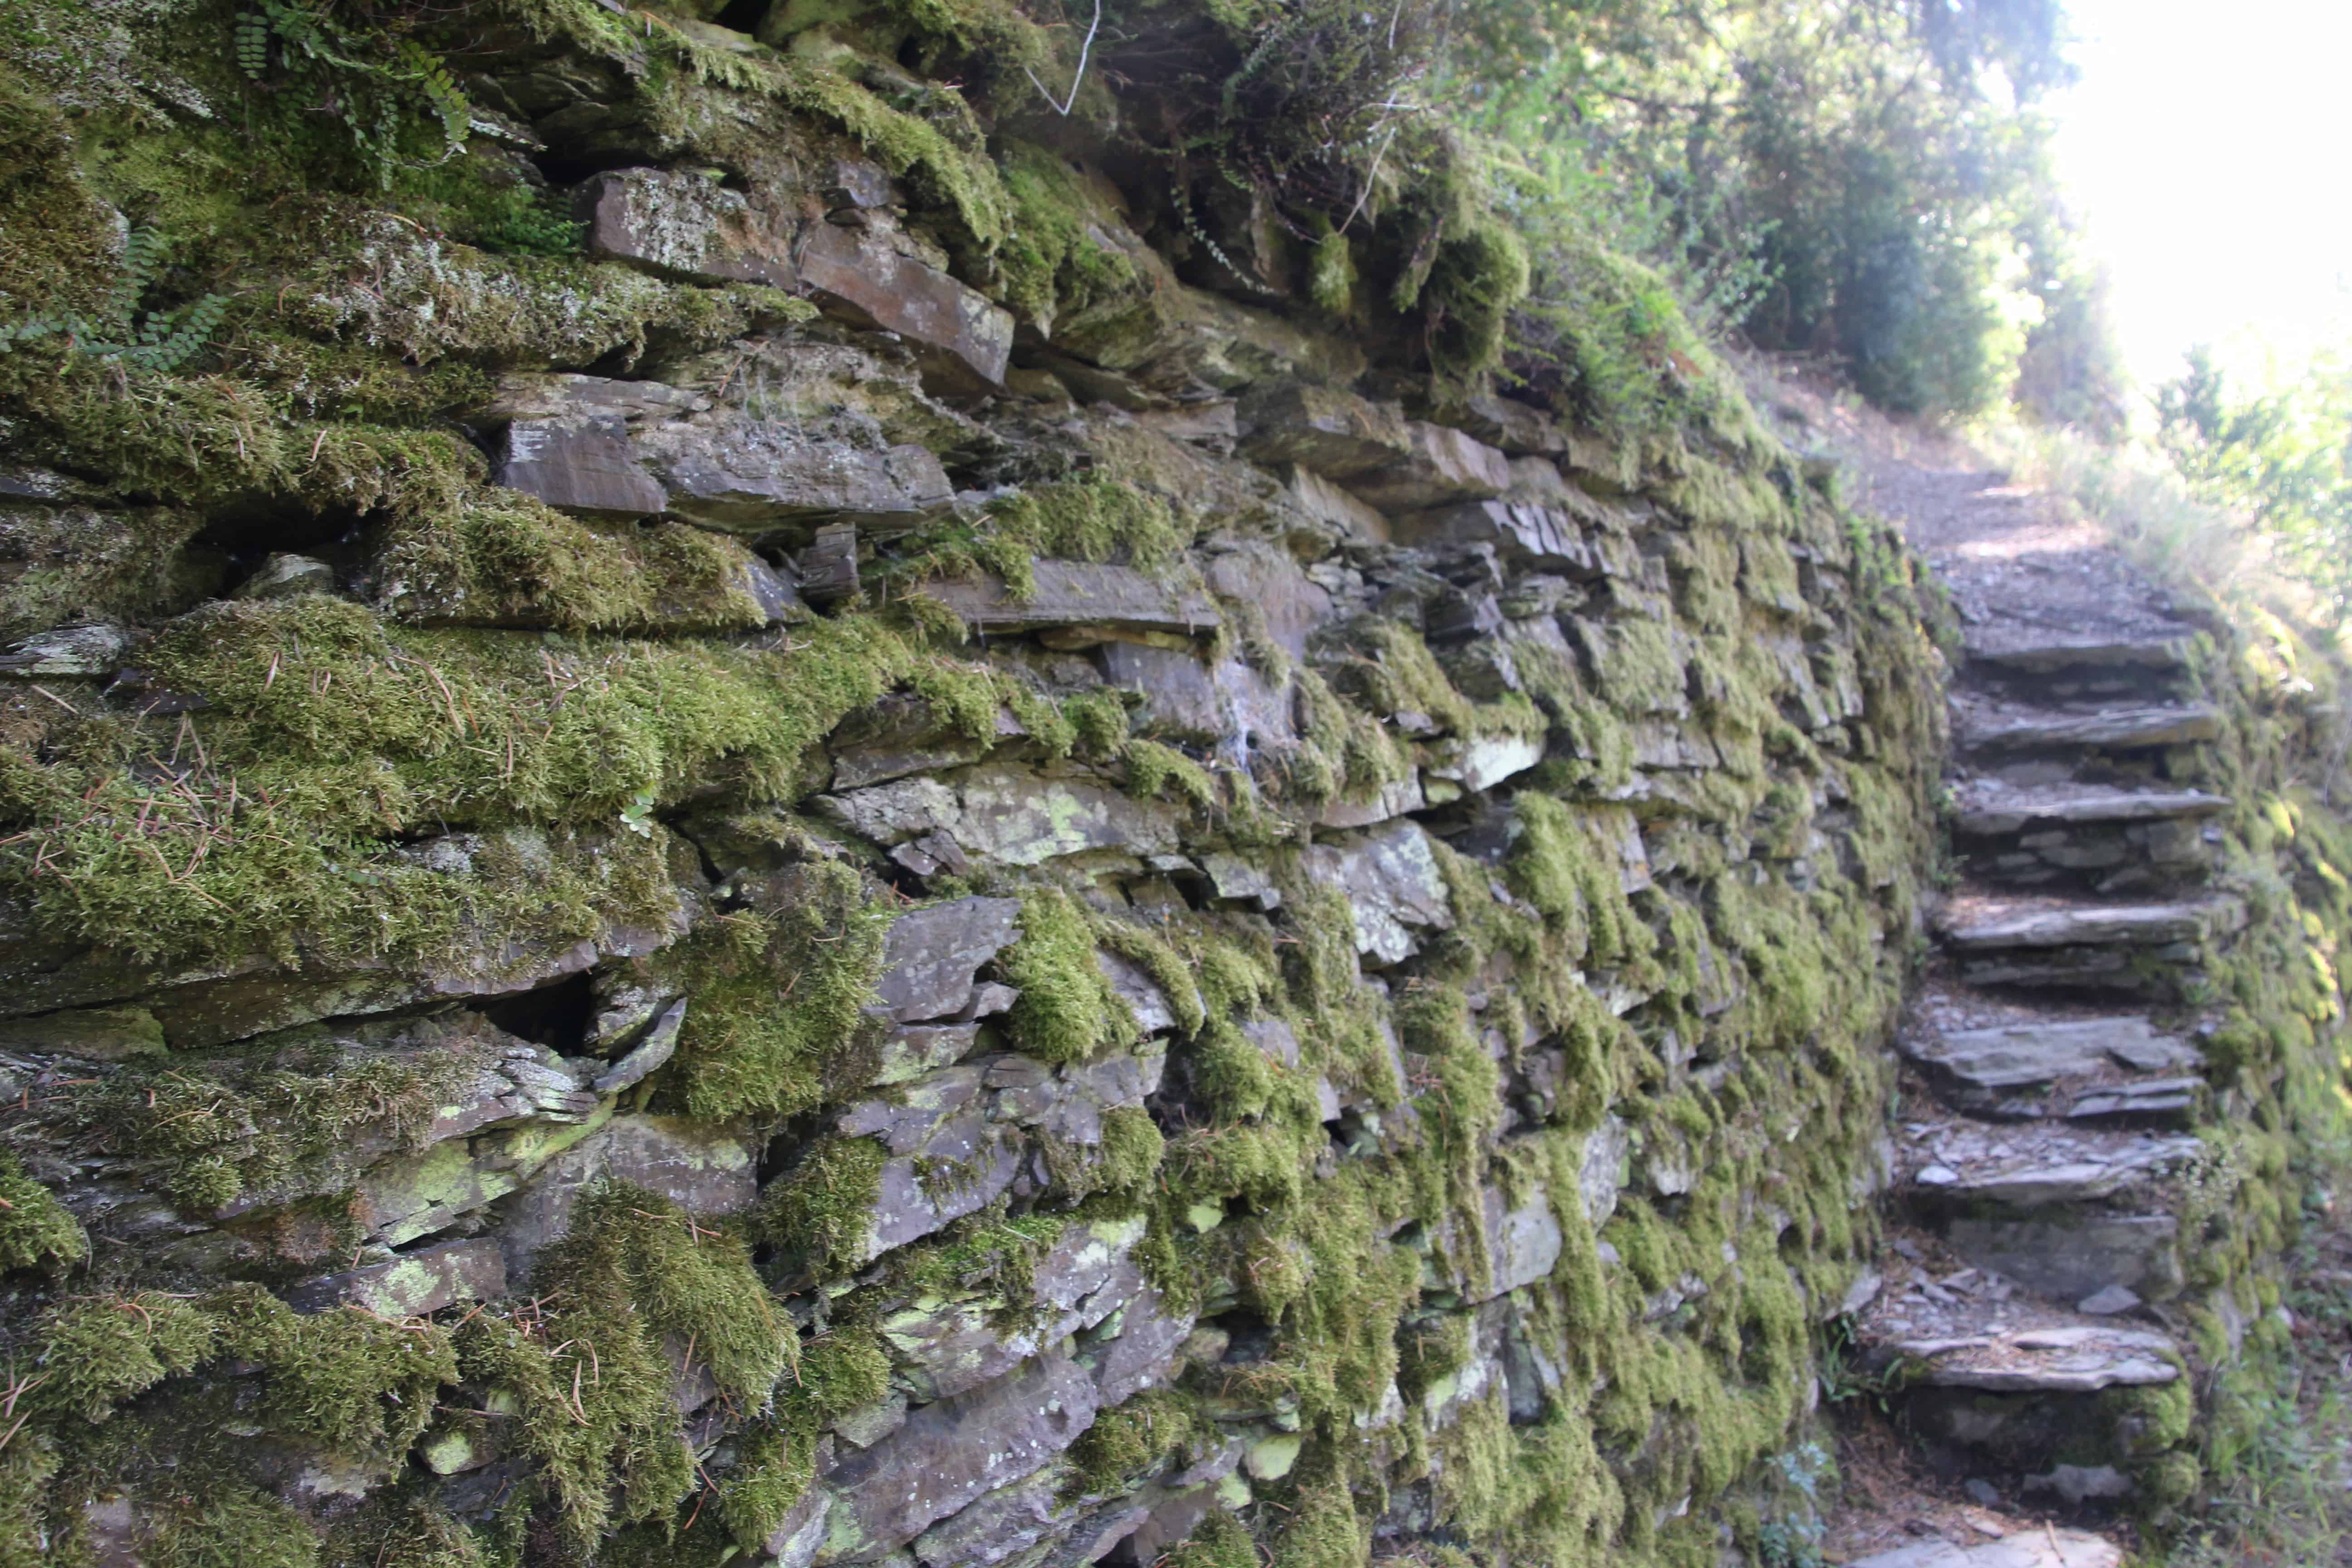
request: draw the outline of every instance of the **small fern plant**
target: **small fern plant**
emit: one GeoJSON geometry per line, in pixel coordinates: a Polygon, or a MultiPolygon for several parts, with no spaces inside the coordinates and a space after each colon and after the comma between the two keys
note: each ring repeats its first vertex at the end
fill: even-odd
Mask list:
{"type": "Polygon", "coordinates": [[[230,305],[230,296],[212,292],[174,310],[141,310],[141,303],[169,259],[169,243],[152,229],[132,230],[125,245],[122,269],[115,284],[92,311],[43,311],[13,322],[0,322],[0,353],[12,352],[16,345],[61,336],[74,353],[124,366],[168,374],[180,368],[205,347],[230,305]]]}
{"type": "Polygon", "coordinates": [[[403,126],[415,114],[437,122],[442,142],[437,156],[424,160],[421,167],[446,162],[464,152],[472,117],[470,106],[443,61],[408,38],[354,31],[299,0],[251,0],[236,16],[234,53],[242,74],[257,84],[268,85],[274,68],[290,78],[310,79],[325,90],[321,105],[343,121],[362,159],[373,166],[380,184],[388,189],[395,167],[421,164],[400,154],[403,126]]]}

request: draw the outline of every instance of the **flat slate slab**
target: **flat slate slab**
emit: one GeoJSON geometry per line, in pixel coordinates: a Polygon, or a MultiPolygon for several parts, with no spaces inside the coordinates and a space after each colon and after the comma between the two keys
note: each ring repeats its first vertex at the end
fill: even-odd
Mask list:
{"type": "Polygon", "coordinates": [[[1040,560],[1033,564],[1034,592],[1020,597],[994,575],[929,584],[926,591],[962,617],[973,631],[1006,633],[1045,627],[1093,625],[1140,628],[1192,636],[1216,629],[1223,618],[1207,595],[1123,565],[1040,560]]]}
{"type": "Polygon", "coordinates": [[[2044,1528],[2020,1532],[1974,1546],[1961,1547],[1942,1540],[1917,1542],[1854,1561],[1848,1568],[2120,1568],[2125,1559],[2121,1549],[2105,1539],[2082,1531],[2044,1528]]]}
{"type": "Polygon", "coordinates": [[[1898,1139],[1896,1163],[1901,1175],[1913,1188],[1958,1205],[2027,1208],[2105,1200],[2198,1158],[2202,1146],[2194,1136],[2089,1128],[2060,1121],[2032,1124],[1993,1124],[1958,1117],[1945,1121],[1907,1123],[1898,1139]]]}
{"type": "Polygon", "coordinates": [[[2231,797],[2197,791],[2137,791],[2084,785],[2030,789],[2003,789],[1994,780],[1979,781],[1965,791],[1954,828],[1964,837],[2002,837],[2043,825],[2057,826],[2119,824],[2209,816],[2231,808],[2231,797]]]}
{"type": "Polygon", "coordinates": [[[2036,709],[1979,702],[1960,703],[1956,733],[1965,749],[1979,752],[2076,749],[2133,750],[2211,742],[2221,732],[2219,710],[2205,703],[2175,703],[2087,710],[2036,709]]]}
{"type": "Polygon", "coordinates": [[[2147,671],[2176,671],[2185,668],[2192,639],[2185,627],[2179,635],[2116,638],[2093,633],[2078,637],[2039,636],[1990,636],[1973,632],[1966,641],[1970,659],[2011,673],[2042,673],[2077,668],[2147,671]]]}
{"type": "Polygon", "coordinates": [[[1958,901],[1937,916],[1937,931],[1945,947],[1965,952],[2027,948],[2095,947],[2155,947],[2199,941],[2219,929],[2234,929],[2233,914],[2242,912],[2233,900],[2215,899],[2146,904],[2067,904],[2047,900],[2010,900],[1979,897],[1958,901]]]}
{"type": "Polygon", "coordinates": [[[2194,1107],[2202,1090],[2203,1054],[2191,1044],[2156,1029],[2145,1017],[2033,1019],[1970,1029],[1914,1028],[1899,1041],[1904,1056],[1926,1069],[1941,1100],[1966,1112],[2008,1118],[2063,1114],[2074,1118],[2158,1116],[2194,1107]]]}
{"type": "MultiPolygon", "coordinates": [[[[1855,1328],[1857,1342],[1874,1363],[1898,1360],[1914,1363],[1918,1384],[2008,1394],[2087,1394],[2109,1387],[2166,1384],[2182,1375],[2181,1352],[2167,1333],[2079,1313],[1987,1287],[1993,1281],[1975,1269],[1940,1283],[1921,1275],[1889,1286],[1866,1308],[1855,1328]]],[[[1894,1268],[1906,1275],[1917,1273],[1898,1261],[1894,1268]]]]}

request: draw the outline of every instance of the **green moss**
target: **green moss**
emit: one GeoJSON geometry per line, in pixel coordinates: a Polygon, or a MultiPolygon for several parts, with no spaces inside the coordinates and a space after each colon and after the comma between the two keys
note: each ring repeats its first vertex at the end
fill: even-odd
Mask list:
{"type": "Polygon", "coordinates": [[[815,1446],[814,1434],[765,1425],[738,1438],[736,1466],[720,1487],[719,1514],[740,1551],[756,1554],[805,1492],[814,1477],[815,1446]]]}
{"type": "Polygon", "coordinates": [[[1164,1154],[1164,1137],[1149,1113],[1139,1106],[1115,1107],[1102,1115],[1101,1158],[1094,1177],[1097,1190],[1118,1193],[1137,1193],[1148,1187],[1159,1170],[1164,1154]]]}
{"type": "Polygon", "coordinates": [[[1084,1060],[1112,1047],[1131,1044],[1137,1037],[1133,1014],[1111,986],[1097,961],[1094,931],[1079,904],[1061,889],[1045,888],[1024,891],[1020,937],[996,960],[1001,975],[1022,994],[1008,1016],[1013,1039],[1022,1052],[1052,1063],[1084,1060]]]}
{"type": "Polygon", "coordinates": [[[1262,1568],[1264,1559],[1246,1528],[1230,1513],[1212,1509],[1184,1540],[1161,1558],[1155,1568],[1262,1568]]]}
{"type": "Polygon", "coordinates": [[[827,1098],[864,1087],[860,1067],[870,1068],[870,1055],[857,1049],[891,917],[849,865],[819,861],[792,869],[789,894],[768,911],[743,910],[719,917],[702,927],[661,964],[692,997],[679,1037],[677,1088],[689,1114],[713,1121],[742,1114],[794,1115],[812,1109],[827,1098]]]}
{"type": "Polygon", "coordinates": [[[447,1331],[426,1324],[394,1322],[356,1308],[303,1316],[256,1286],[229,1286],[205,1301],[216,1320],[220,1351],[262,1367],[267,1378],[262,1407],[275,1430],[324,1446],[366,1464],[381,1465],[404,1454],[430,1421],[438,1389],[459,1381],[456,1353],[447,1331]]]}
{"type": "Polygon", "coordinates": [[[182,1491],[164,1500],[149,1521],[150,1542],[146,1560],[162,1568],[312,1568],[318,1560],[320,1542],[301,1515],[279,1499],[236,1481],[215,1478],[194,1492],[182,1491]]]}
{"type": "Polygon", "coordinates": [[[115,1405],[173,1375],[188,1373],[215,1353],[217,1324],[213,1315],[195,1300],[150,1291],[129,1296],[97,1296],[74,1300],[58,1308],[40,1325],[33,1362],[39,1373],[38,1397],[45,1405],[93,1421],[103,1421],[115,1405]]]}
{"type": "Polygon", "coordinates": [[[1066,1451],[1074,1472],[1062,1489],[1065,1500],[1117,1495],[1131,1490],[1152,1473],[1217,1447],[1220,1436],[1214,1424],[1203,1419],[1190,1398],[1169,1389],[1146,1390],[1116,1407],[1099,1413],[1094,1423],[1066,1451]]]}
{"type": "Polygon", "coordinates": [[[666,1515],[691,1489],[695,1475],[671,1390],[677,1376],[668,1350],[707,1370],[722,1395],[745,1413],[761,1410],[793,1362],[797,1343],[761,1279],[739,1235],[703,1225],[664,1197],[618,1183],[582,1195],[569,1234],[541,1258],[543,1288],[533,1304],[511,1303],[469,1318],[456,1334],[465,1380],[504,1391],[520,1405],[516,1435],[541,1468],[531,1485],[572,1550],[586,1552],[608,1528],[666,1515]]]}
{"type": "Polygon", "coordinates": [[[19,1269],[44,1267],[58,1271],[86,1258],[89,1246],[80,1226],[44,1185],[28,1175],[14,1153],[0,1149],[0,1269],[19,1269]]]}
{"type": "Polygon", "coordinates": [[[998,261],[1004,281],[1003,297],[1015,313],[1050,331],[1054,318],[1137,288],[1140,280],[1131,258],[1099,237],[1106,229],[1103,198],[1084,176],[1055,153],[1018,142],[1007,148],[1002,175],[1011,204],[1011,222],[998,261]]]}
{"type": "Polygon", "coordinates": [[[549,627],[563,631],[691,635],[756,630],[766,625],[766,615],[751,592],[748,552],[730,540],[677,523],[609,532],[583,524],[520,493],[492,490],[469,497],[431,521],[404,521],[386,541],[383,556],[383,597],[403,618],[428,624],[549,627]]]}
{"type": "Polygon", "coordinates": [[[561,646],[513,634],[396,628],[355,604],[319,598],[215,605],[170,626],[152,647],[154,679],[212,703],[194,721],[91,721],[42,759],[0,747],[0,810],[21,829],[0,852],[0,879],[27,893],[41,928],[56,938],[125,944],[142,959],[259,949],[290,958],[297,932],[313,958],[440,960],[482,928],[581,941],[609,922],[661,926],[674,902],[662,840],[645,830],[644,812],[729,778],[743,799],[774,798],[796,790],[802,756],[841,717],[887,690],[907,654],[894,635],[864,617],[819,624],[788,649],[613,643],[561,646]],[[473,850],[469,876],[401,852],[389,835],[520,820],[600,826],[607,836],[592,847],[567,834],[492,836],[473,850]],[[197,762],[176,786],[152,784],[142,770],[176,751],[197,762]]]}
{"type": "Polygon", "coordinates": [[[814,1279],[829,1268],[849,1268],[866,1261],[866,1247],[886,1154],[881,1145],[869,1139],[829,1139],[810,1151],[789,1174],[770,1185],[752,1215],[751,1229],[756,1239],[778,1249],[792,1278],[814,1279]]]}

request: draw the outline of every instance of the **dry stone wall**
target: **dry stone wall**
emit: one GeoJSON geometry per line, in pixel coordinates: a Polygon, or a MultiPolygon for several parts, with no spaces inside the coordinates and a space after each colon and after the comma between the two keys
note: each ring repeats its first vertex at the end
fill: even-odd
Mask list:
{"type": "Polygon", "coordinates": [[[1686,415],[1630,428],[1437,372],[1428,342],[1235,272],[1245,221],[1192,238],[1107,100],[1063,125],[967,51],[965,90],[877,16],[813,26],[792,6],[625,14],[590,5],[474,8],[440,54],[468,107],[460,155],[439,174],[289,192],[266,161],[310,147],[248,132],[227,9],[33,5],[5,107],[13,208],[45,227],[0,257],[17,310],[121,270],[131,225],[204,229],[232,325],[194,359],[111,353],[88,331],[25,336],[0,436],[0,972],[1,1560],[156,1565],[624,1562],[963,1564],[1709,1562],[1755,1537],[1758,1489],[1813,1407],[1816,1326],[1852,1305],[1887,1165],[1884,1047],[1914,949],[1941,712],[1905,556],[1811,484],[1711,366],[1676,354],[1686,415]],[[513,192],[579,222],[579,255],[502,252],[479,213],[513,192]],[[1042,286],[1003,258],[1055,243],[1042,286]]]}

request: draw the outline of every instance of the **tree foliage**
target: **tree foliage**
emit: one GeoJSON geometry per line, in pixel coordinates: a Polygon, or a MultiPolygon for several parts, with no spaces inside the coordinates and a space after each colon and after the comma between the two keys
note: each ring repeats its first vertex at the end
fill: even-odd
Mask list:
{"type": "Polygon", "coordinates": [[[2352,613],[2352,365],[2340,352],[2319,355],[2296,378],[2267,392],[2250,394],[2236,389],[2208,347],[2191,349],[2183,374],[2158,388],[2158,442],[2182,476],[2206,499],[2233,510],[2269,547],[2278,563],[2312,587],[2336,618],[2352,613]]]}
{"type": "Polygon", "coordinates": [[[2032,365],[2036,409],[2056,418],[2112,428],[2117,377],[2097,275],[2083,265],[2049,168],[2043,95],[2071,80],[2060,0],[1697,0],[1663,6],[1638,0],[1504,0],[1459,11],[1450,68],[1473,121],[1512,146],[1552,153],[1606,209],[1610,243],[1656,263],[1706,322],[1739,328],[1759,346],[1835,357],[1871,399],[1898,411],[1970,412],[2010,396],[2021,359],[2032,365]]]}

